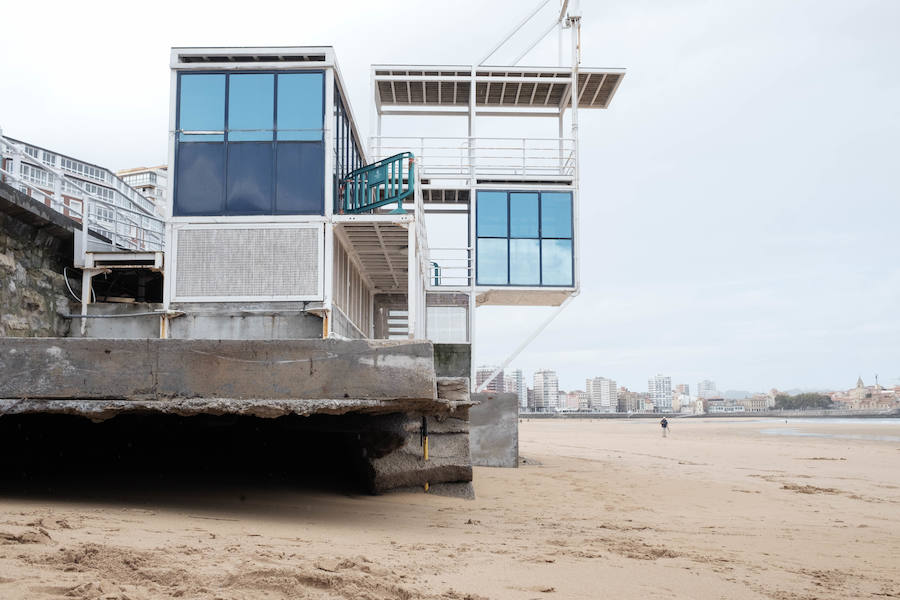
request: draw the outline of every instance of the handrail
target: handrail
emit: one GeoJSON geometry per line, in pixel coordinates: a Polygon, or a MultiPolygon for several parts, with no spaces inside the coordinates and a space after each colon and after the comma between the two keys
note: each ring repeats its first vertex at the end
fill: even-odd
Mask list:
{"type": "Polygon", "coordinates": [[[429,289],[444,288],[466,288],[471,287],[473,267],[473,253],[471,247],[455,247],[437,248],[429,247],[427,259],[431,265],[429,281],[429,289]]]}
{"type": "Polygon", "coordinates": [[[502,176],[521,178],[538,177],[573,177],[576,169],[575,139],[563,137],[508,137],[376,136],[371,139],[371,146],[379,156],[409,148],[415,151],[423,177],[430,179],[441,178],[458,179],[481,175],[497,177],[502,176]]]}
{"type": "Polygon", "coordinates": [[[406,214],[402,202],[415,194],[415,156],[410,152],[402,152],[352,171],[342,180],[340,193],[341,203],[339,209],[340,213],[354,214],[371,211],[395,202],[399,205],[390,213],[395,214],[406,214]],[[404,164],[407,168],[404,173],[404,164]]]}
{"type": "MultiPolygon", "coordinates": [[[[33,191],[49,200],[51,208],[82,223],[84,240],[91,230],[110,240],[113,246],[133,251],[158,251],[164,248],[164,220],[154,215],[111,202],[86,189],[83,183],[68,173],[65,169],[35,158],[26,152],[23,147],[0,135],[0,156],[13,156],[13,165],[24,163],[48,175],[46,187],[52,187],[55,191],[51,193],[41,189],[41,183],[31,181],[14,170],[0,169],[5,178],[15,183],[30,196],[33,191]],[[81,204],[80,209],[63,202],[66,197],[81,204]]],[[[123,193],[116,187],[107,187],[114,195],[133,205],[135,201],[123,193]]]]}

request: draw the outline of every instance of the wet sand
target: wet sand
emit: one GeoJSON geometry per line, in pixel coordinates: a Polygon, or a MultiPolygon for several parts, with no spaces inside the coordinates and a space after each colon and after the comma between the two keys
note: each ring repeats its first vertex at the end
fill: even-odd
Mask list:
{"type": "Polygon", "coordinates": [[[208,484],[129,490],[87,482],[78,496],[65,492],[0,496],[0,598],[160,599],[164,598],[461,599],[604,598],[766,598],[785,600],[821,598],[900,598],[900,445],[900,423],[821,423],[719,419],[673,420],[671,437],[662,440],[656,420],[540,420],[521,423],[520,451],[527,461],[520,469],[475,469],[476,501],[420,494],[397,494],[373,497],[268,485],[208,484]],[[820,434],[851,434],[855,437],[824,437],[820,434]],[[795,430],[786,435],[763,430],[795,430]]]}

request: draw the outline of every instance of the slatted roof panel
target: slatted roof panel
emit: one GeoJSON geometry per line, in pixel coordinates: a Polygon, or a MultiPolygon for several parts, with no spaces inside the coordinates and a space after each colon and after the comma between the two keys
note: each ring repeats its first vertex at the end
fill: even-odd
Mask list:
{"type": "MultiPolygon", "coordinates": [[[[511,70],[478,68],[474,71],[476,77],[475,102],[477,107],[558,108],[562,103],[570,103],[571,71],[566,69],[530,69],[511,70]]],[[[382,106],[421,106],[425,107],[448,106],[468,106],[471,82],[459,78],[471,79],[472,71],[461,68],[415,68],[399,66],[375,67],[374,72],[379,100],[382,106]]],[[[578,71],[579,108],[607,108],[625,73],[619,69],[593,69],[585,68],[578,71]]]]}

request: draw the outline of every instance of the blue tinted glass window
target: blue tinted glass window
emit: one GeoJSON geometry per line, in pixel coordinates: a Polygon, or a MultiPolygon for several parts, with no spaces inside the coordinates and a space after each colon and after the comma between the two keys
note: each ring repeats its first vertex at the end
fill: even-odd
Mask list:
{"type": "Polygon", "coordinates": [[[489,239],[479,239],[477,243],[477,283],[481,285],[496,284],[504,285],[508,284],[507,267],[508,263],[507,248],[508,240],[504,238],[500,239],[489,239]]]}
{"type": "Polygon", "coordinates": [[[510,239],[509,246],[509,283],[513,285],[540,285],[540,241],[536,239],[510,239]]]}
{"type": "Polygon", "coordinates": [[[274,125],[274,74],[233,74],[229,76],[228,103],[228,119],[229,141],[263,141],[272,140],[274,125]]]}
{"type": "Polygon", "coordinates": [[[276,191],[275,214],[324,214],[324,152],[323,143],[280,142],[277,144],[276,169],[276,191]]]}
{"type": "Polygon", "coordinates": [[[226,210],[228,214],[268,214],[272,213],[273,195],[273,149],[271,143],[246,142],[242,143],[228,144],[227,187],[226,210]]]}
{"type": "Polygon", "coordinates": [[[548,286],[572,286],[573,269],[572,240],[542,239],[542,262],[541,266],[542,284],[548,286]]]}
{"type": "Polygon", "coordinates": [[[180,145],[177,154],[176,184],[173,214],[177,216],[202,215],[212,215],[221,214],[224,209],[224,178],[225,166],[224,143],[189,143],[180,145]]]}
{"type": "Polygon", "coordinates": [[[324,110],[324,77],[322,73],[278,74],[278,93],[277,124],[279,140],[319,141],[322,137],[324,110]]]}
{"type": "Polygon", "coordinates": [[[507,192],[479,192],[477,196],[477,236],[482,237],[507,237],[507,192]]]}
{"type": "Polygon", "coordinates": [[[570,193],[550,192],[543,192],[541,196],[541,236],[553,238],[572,238],[572,199],[570,193]]]}
{"type": "MultiPolygon", "coordinates": [[[[180,76],[180,87],[178,113],[179,122],[178,129],[182,131],[223,131],[225,127],[225,74],[191,74],[180,76]]],[[[222,134],[190,134],[180,133],[179,141],[222,141],[222,134]]]]}
{"type": "Polygon", "coordinates": [[[510,238],[538,238],[538,193],[510,193],[509,205],[510,215],[510,238]]]}

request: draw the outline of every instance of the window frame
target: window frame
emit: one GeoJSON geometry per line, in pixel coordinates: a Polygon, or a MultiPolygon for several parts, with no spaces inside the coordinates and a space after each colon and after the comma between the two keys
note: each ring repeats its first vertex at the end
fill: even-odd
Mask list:
{"type": "Polygon", "coordinates": [[[482,188],[475,190],[476,198],[473,222],[475,245],[475,287],[486,287],[541,288],[566,289],[575,288],[575,276],[576,248],[575,239],[574,190],[507,189],[482,188]],[[480,264],[478,249],[478,242],[482,239],[507,240],[506,263],[506,284],[488,283],[481,283],[479,270],[480,264]],[[512,239],[523,240],[536,240],[538,244],[538,284],[511,284],[512,274],[511,243],[512,239]],[[544,240],[570,241],[571,245],[571,267],[569,284],[544,284],[544,240]],[[506,193],[506,236],[482,235],[479,229],[479,194],[492,192],[506,193]],[[543,232],[543,193],[552,194],[567,194],[569,198],[570,237],[545,236],[543,232]],[[537,237],[512,236],[512,210],[511,203],[513,194],[537,194],[537,237]]]}
{"type": "MultiPolygon", "coordinates": [[[[320,68],[310,69],[295,69],[286,70],[274,69],[225,70],[221,69],[184,70],[177,72],[175,95],[175,135],[172,187],[172,217],[193,219],[205,217],[255,217],[278,216],[323,216],[326,211],[324,193],[321,204],[314,212],[281,211],[277,211],[277,177],[278,144],[320,144],[323,151],[323,164],[325,160],[324,153],[327,147],[325,133],[327,126],[328,111],[326,89],[328,78],[326,73],[327,69],[320,68]],[[176,213],[178,197],[178,167],[182,144],[219,144],[223,145],[224,165],[222,173],[222,188],[221,211],[211,214],[176,213]],[[229,212],[227,204],[228,192],[228,144],[271,144],[273,160],[271,182],[272,195],[270,208],[265,212],[229,212]],[[272,108],[273,112],[272,140],[229,140],[229,114],[231,75],[273,74],[272,108]],[[278,140],[278,76],[283,74],[315,74],[320,76],[321,84],[321,122],[320,134],[317,139],[299,140],[278,140]],[[194,140],[180,139],[186,131],[181,129],[181,107],[182,77],[194,75],[221,75],[225,76],[223,131],[216,130],[213,134],[222,136],[221,140],[198,139],[194,140]]],[[[323,179],[323,192],[326,184],[323,179]]]]}

